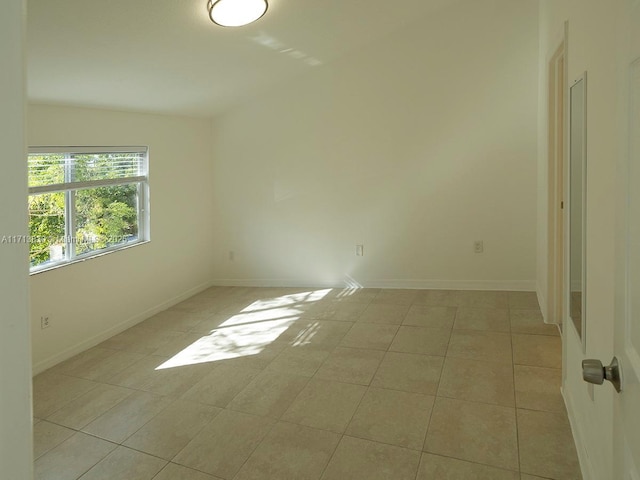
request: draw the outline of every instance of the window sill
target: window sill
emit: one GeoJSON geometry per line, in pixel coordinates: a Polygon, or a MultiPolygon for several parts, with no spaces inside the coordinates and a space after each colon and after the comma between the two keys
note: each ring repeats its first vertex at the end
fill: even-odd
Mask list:
{"type": "Polygon", "coordinates": [[[85,262],[94,259],[140,246],[150,243],[150,240],[144,240],[133,243],[103,250],[94,254],[86,254],[86,256],[82,256],[69,261],[67,261],[40,268],[34,271],[30,271],[28,275],[32,276],[62,268],[67,266],[85,262]]]}

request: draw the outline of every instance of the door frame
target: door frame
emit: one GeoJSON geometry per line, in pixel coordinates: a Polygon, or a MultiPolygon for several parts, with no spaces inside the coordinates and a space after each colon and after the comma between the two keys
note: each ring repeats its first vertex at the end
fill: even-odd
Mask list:
{"type": "Polygon", "coordinates": [[[566,308],[565,294],[566,286],[566,248],[565,241],[567,237],[566,210],[567,147],[566,121],[568,117],[567,98],[568,94],[567,25],[561,42],[553,51],[547,63],[548,67],[547,79],[549,96],[547,106],[548,130],[547,154],[548,158],[547,173],[547,295],[546,322],[558,324],[562,332],[566,308]]]}
{"type": "Polygon", "coordinates": [[[633,84],[634,76],[640,77],[640,35],[634,27],[640,22],[640,0],[628,0],[622,12],[625,18],[620,18],[620,24],[628,35],[619,37],[619,50],[625,54],[619,57],[619,82],[621,94],[618,123],[618,167],[616,215],[616,233],[614,331],[614,352],[620,363],[622,382],[622,391],[615,399],[613,409],[614,432],[613,459],[614,477],[635,480],[640,479],[640,459],[637,452],[640,447],[639,421],[637,417],[638,407],[637,400],[640,396],[640,348],[635,343],[634,334],[631,330],[631,322],[638,319],[637,305],[633,305],[630,299],[638,285],[637,275],[632,274],[632,268],[638,264],[630,261],[630,252],[633,248],[631,240],[637,241],[637,233],[629,220],[637,211],[635,207],[639,201],[632,182],[637,181],[638,159],[640,155],[640,144],[632,139],[640,126],[640,119],[634,117],[640,104],[640,93],[633,84]]]}
{"type": "MultiPolygon", "coordinates": [[[[620,114],[619,139],[621,149],[618,160],[618,188],[616,230],[616,255],[614,325],[614,352],[620,363],[622,382],[622,392],[616,397],[613,410],[614,416],[614,477],[633,480],[640,479],[640,459],[634,457],[629,447],[626,431],[629,428],[623,414],[631,409],[629,395],[637,399],[640,383],[640,358],[636,346],[632,345],[630,328],[631,302],[629,252],[631,248],[631,226],[629,220],[631,206],[629,201],[632,190],[631,180],[633,155],[631,143],[626,141],[633,132],[631,128],[630,106],[623,103],[624,106],[620,114]]],[[[629,65],[629,81],[632,67],[640,70],[640,56],[629,65]]],[[[631,100],[630,80],[624,90],[626,99],[631,100]]],[[[640,437],[636,434],[633,440],[636,449],[640,437]]],[[[639,423],[635,420],[633,425],[639,423]]]]}

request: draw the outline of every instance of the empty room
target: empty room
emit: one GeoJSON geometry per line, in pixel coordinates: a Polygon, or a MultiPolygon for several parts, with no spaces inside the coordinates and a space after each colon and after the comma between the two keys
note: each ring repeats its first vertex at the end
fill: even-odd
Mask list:
{"type": "Polygon", "coordinates": [[[639,480],[640,470],[640,3],[636,0],[409,0],[394,4],[377,0],[154,0],[98,2],[94,0],[5,0],[0,7],[0,143],[3,147],[0,200],[0,478],[18,480],[639,480]]]}

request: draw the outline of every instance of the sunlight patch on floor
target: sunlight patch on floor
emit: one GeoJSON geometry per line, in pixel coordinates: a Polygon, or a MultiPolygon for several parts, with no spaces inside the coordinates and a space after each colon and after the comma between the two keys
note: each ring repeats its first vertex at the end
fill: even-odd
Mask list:
{"type": "Polygon", "coordinates": [[[292,346],[303,346],[307,344],[311,343],[311,339],[316,335],[320,328],[319,322],[313,322],[311,325],[307,326],[304,330],[300,332],[292,342],[292,346]]]}
{"type": "Polygon", "coordinates": [[[267,309],[297,305],[301,307],[322,300],[327,294],[331,292],[331,289],[325,289],[292,294],[272,298],[257,300],[247,307],[243,309],[241,313],[267,309]]]}
{"type": "Polygon", "coordinates": [[[273,320],[227,327],[215,330],[210,334],[201,338],[161,365],[156,370],[164,369],[209,362],[213,362],[258,354],[267,346],[273,342],[293,324],[299,318],[296,316],[285,319],[273,320]]]}
{"type": "MultiPolygon", "coordinates": [[[[207,335],[202,337],[156,368],[158,370],[210,362],[214,362],[259,354],[298,321],[306,305],[321,300],[332,290],[326,289],[288,295],[266,300],[258,300],[221,324],[207,335]]],[[[319,328],[318,322],[314,322],[297,335],[293,341],[295,346],[307,344],[319,328]]]]}

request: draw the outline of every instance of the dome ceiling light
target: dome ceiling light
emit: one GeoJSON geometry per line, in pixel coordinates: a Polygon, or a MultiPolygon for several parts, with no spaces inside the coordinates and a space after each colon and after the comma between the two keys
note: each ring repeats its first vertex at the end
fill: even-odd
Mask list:
{"type": "Polygon", "coordinates": [[[268,6],[267,0],[209,0],[207,7],[211,20],[218,25],[226,27],[237,27],[249,24],[257,20],[263,16],[267,10],[268,6]]]}

